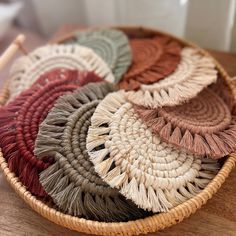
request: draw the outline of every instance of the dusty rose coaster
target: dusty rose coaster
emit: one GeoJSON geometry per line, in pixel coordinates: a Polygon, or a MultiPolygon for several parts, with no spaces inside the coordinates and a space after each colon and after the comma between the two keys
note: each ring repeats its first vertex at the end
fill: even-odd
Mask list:
{"type": "Polygon", "coordinates": [[[205,89],[196,97],[190,100],[189,102],[179,106],[150,109],[140,106],[134,106],[135,110],[141,118],[160,138],[166,142],[188,151],[188,152],[217,159],[233,152],[236,148],[236,126],[234,120],[231,116],[230,109],[226,104],[213,90],[205,89]]]}

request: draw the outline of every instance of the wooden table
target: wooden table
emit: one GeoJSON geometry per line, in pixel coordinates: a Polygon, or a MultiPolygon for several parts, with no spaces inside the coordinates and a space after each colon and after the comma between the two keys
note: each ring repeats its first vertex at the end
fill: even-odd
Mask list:
{"type": "MultiPolygon", "coordinates": [[[[236,172],[234,169],[229,177],[221,188],[205,206],[189,218],[178,224],[162,231],[151,235],[168,236],[236,236],[236,172]]],[[[48,221],[30,209],[26,203],[18,197],[14,191],[10,188],[2,174],[0,174],[0,235],[3,236],[45,236],[72,236],[85,235],[66,229],[48,221]]],[[[219,52],[210,50],[210,51],[215,58],[219,60],[231,76],[236,75],[236,55],[228,53],[219,52]]],[[[30,42],[31,44],[38,45],[46,40],[40,39],[36,39],[39,41],[30,42]]],[[[68,31],[68,27],[60,31],[59,33],[68,31]]]]}

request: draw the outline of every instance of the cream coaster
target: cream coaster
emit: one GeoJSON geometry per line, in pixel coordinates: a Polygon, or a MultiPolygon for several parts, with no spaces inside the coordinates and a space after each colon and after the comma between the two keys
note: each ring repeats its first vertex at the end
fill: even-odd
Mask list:
{"type": "Polygon", "coordinates": [[[125,99],[123,90],[109,94],[105,98],[97,107],[91,119],[91,125],[89,129],[86,144],[87,149],[96,171],[103,179],[107,183],[112,187],[117,187],[125,197],[132,200],[141,208],[155,212],[165,212],[199,193],[215,176],[219,168],[217,161],[204,158],[202,159],[198,156],[191,155],[167,145],[159,140],[158,136],[152,134],[151,130],[138,117],[135,113],[131,103],[127,102],[125,99]]]}
{"type": "Polygon", "coordinates": [[[207,86],[217,81],[217,70],[215,69],[215,65],[211,58],[199,54],[198,50],[193,48],[184,48],[181,53],[181,60],[175,72],[169,76],[162,80],[150,85],[146,84],[141,84],[140,90],[136,91],[131,91],[127,92],[127,99],[132,102],[138,105],[142,105],[148,107],[155,108],[165,106],[173,106],[181,104],[189,100],[194,97],[207,86]]]}
{"type": "Polygon", "coordinates": [[[46,72],[56,68],[75,69],[82,71],[92,71],[101,77],[110,82],[114,82],[115,79],[111,71],[105,62],[95,53],[90,49],[82,46],[76,45],[48,45],[38,48],[26,56],[20,57],[13,65],[11,69],[10,76],[11,78],[9,86],[10,98],[11,100],[21,92],[29,87],[34,83],[37,78],[46,72]]]}

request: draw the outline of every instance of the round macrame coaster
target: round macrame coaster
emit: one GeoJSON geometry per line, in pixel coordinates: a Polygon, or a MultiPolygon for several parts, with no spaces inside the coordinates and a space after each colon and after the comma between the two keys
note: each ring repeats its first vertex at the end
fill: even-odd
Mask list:
{"type": "Polygon", "coordinates": [[[54,157],[55,163],[45,170],[40,175],[40,182],[58,207],[62,211],[75,216],[81,216],[91,220],[108,221],[126,221],[142,217],[146,214],[143,210],[136,207],[133,203],[128,201],[115,189],[110,188],[95,172],[92,164],[89,160],[86,148],[86,143],[87,131],[90,124],[90,119],[98,103],[110,92],[114,91],[114,87],[106,82],[91,84],[77,90],[72,94],[61,97],[50,112],[40,127],[36,142],[35,151],[36,156],[40,158],[48,155],[54,157]]]}
{"type": "Polygon", "coordinates": [[[127,36],[121,31],[113,29],[100,29],[96,30],[82,31],[76,35],[76,39],[71,42],[76,42],[82,45],[90,48],[94,50],[108,65],[111,69],[113,73],[115,78],[115,82],[119,82],[124,73],[127,71],[132,61],[132,57],[131,50],[127,36]]]}
{"type": "Polygon", "coordinates": [[[6,106],[0,109],[0,141],[1,149],[8,163],[10,170],[14,172],[19,177],[21,181],[27,188],[31,192],[35,195],[42,197],[47,195],[40,183],[38,173],[48,167],[51,162],[50,158],[47,160],[39,160],[34,156],[33,151],[39,125],[44,119],[58,97],[77,88],[87,80],[89,82],[103,80],[92,72],[89,73],[58,69],[52,71],[45,74],[38,79],[32,87],[22,93],[13,101],[6,106]]]}
{"type": "Polygon", "coordinates": [[[181,48],[179,44],[168,37],[161,36],[150,39],[132,39],[130,42],[133,60],[132,64],[128,71],[124,76],[119,84],[122,89],[129,90],[135,90],[139,89],[142,84],[152,84],[164,78],[173,72],[174,72],[180,61],[180,54],[181,48]]]}
{"type": "Polygon", "coordinates": [[[142,120],[164,141],[184,149],[189,152],[198,155],[207,156],[213,158],[220,158],[231,153],[236,150],[236,127],[235,120],[231,115],[230,110],[224,101],[212,90],[206,88],[194,98],[187,103],[178,106],[149,109],[142,106],[134,106],[135,112],[137,112],[142,120]]]}
{"type": "Polygon", "coordinates": [[[157,83],[155,83],[148,85],[141,85],[140,90],[136,91],[131,91],[127,93],[127,99],[133,103],[149,107],[155,108],[165,106],[173,106],[178,105],[194,97],[207,86],[217,81],[217,72],[215,68],[215,65],[211,58],[201,55],[197,49],[191,48],[184,48],[181,52],[181,60],[176,70],[170,75],[157,83]]]}
{"type": "Polygon", "coordinates": [[[96,171],[110,186],[118,188],[125,197],[132,200],[141,208],[155,212],[164,212],[198,194],[215,176],[219,168],[217,161],[188,154],[180,150],[174,148],[161,141],[157,136],[152,134],[151,130],[141,120],[136,114],[131,104],[125,100],[123,91],[109,94],[97,107],[91,119],[91,125],[89,129],[86,144],[90,156],[90,160],[93,162],[96,171]]]}
{"type": "Polygon", "coordinates": [[[111,71],[106,63],[94,52],[89,48],[77,45],[73,45],[49,45],[38,48],[29,54],[18,59],[12,66],[10,75],[11,79],[9,84],[10,100],[34,83],[37,78],[41,75],[53,69],[58,68],[73,69],[77,69],[81,71],[94,71],[98,75],[107,81],[112,82],[116,81],[111,71]]]}

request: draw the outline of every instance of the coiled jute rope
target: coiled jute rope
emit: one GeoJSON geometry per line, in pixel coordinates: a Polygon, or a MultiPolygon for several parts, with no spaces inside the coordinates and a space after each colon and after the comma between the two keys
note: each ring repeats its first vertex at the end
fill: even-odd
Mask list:
{"type": "Polygon", "coordinates": [[[20,180],[34,195],[42,197],[47,195],[39,182],[39,178],[38,174],[52,163],[51,159],[38,160],[34,155],[33,152],[35,141],[38,131],[39,124],[42,122],[58,97],[64,94],[72,91],[79,87],[82,82],[83,85],[87,79],[87,82],[95,81],[99,81],[103,80],[92,72],[87,73],[62,69],[56,69],[41,76],[32,87],[20,94],[16,99],[0,109],[0,146],[11,171],[13,171],[20,179],[20,180]]]}
{"type": "Polygon", "coordinates": [[[236,127],[235,118],[231,114],[229,107],[226,104],[213,90],[205,89],[194,98],[183,104],[178,106],[150,109],[140,106],[135,106],[135,110],[146,124],[151,127],[152,131],[160,137],[165,142],[173,144],[179,148],[183,148],[189,152],[199,155],[206,156],[213,158],[220,158],[229,154],[236,150],[236,127]]]}
{"type": "Polygon", "coordinates": [[[195,96],[206,87],[212,83],[216,82],[217,78],[217,71],[215,68],[215,64],[211,58],[200,54],[197,49],[185,47],[181,52],[181,60],[177,67],[175,71],[167,77],[162,80],[155,83],[149,84],[142,84],[139,91],[131,91],[127,93],[128,100],[136,104],[154,108],[158,107],[167,106],[175,106],[187,101],[195,96]]]}
{"type": "Polygon", "coordinates": [[[217,161],[188,154],[181,150],[176,149],[161,141],[157,136],[152,134],[151,130],[141,120],[136,114],[131,104],[125,100],[124,92],[120,91],[109,94],[97,107],[91,119],[91,125],[89,128],[86,145],[89,153],[90,159],[93,163],[96,171],[110,186],[118,188],[125,197],[134,201],[139,207],[156,212],[165,212],[201,192],[217,173],[219,168],[217,161]]]}
{"type": "Polygon", "coordinates": [[[77,45],[73,45],[48,45],[38,48],[32,52],[25,56],[23,56],[16,60],[11,69],[10,76],[9,93],[10,91],[10,101],[17,95],[25,89],[32,85],[39,76],[51,70],[56,68],[77,69],[81,71],[94,71],[98,75],[107,81],[112,82],[116,81],[110,69],[104,61],[95,53],[89,48],[77,45]]]}
{"type": "Polygon", "coordinates": [[[122,197],[117,190],[111,188],[95,173],[93,165],[89,160],[86,148],[86,141],[87,131],[90,124],[90,119],[97,105],[106,95],[115,90],[114,86],[105,82],[100,83],[90,84],[77,90],[72,94],[61,97],[50,112],[45,120],[40,127],[39,133],[36,140],[35,153],[38,157],[51,156],[55,159],[55,163],[45,170],[40,175],[40,182],[58,207],[62,211],[75,216],[81,216],[91,220],[110,221],[124,221],[132,219],[136,219],[144,216],[145,212],[137,207],[131,202],[122,197]]]}
{"type": "Polygon", "coordinates": [[[115,78],[115,82],[119,82],[119,81],[123,75],[128,69],[132,61],[132,57],[131,50],[127,36],[121,31],[113,29],[109,29],[105,28],[107,29],[103,29],[91,30],[81,31],[76,34],[76,39],[68,41],[71,42],[75,42],[80,45],[85,46],[94,50],[108,65],[111,69],[113,73],[115,78]]]}
{"type": "Polygon", "coordinates": [[[134,39],[130,40],[131,49],[133,57],[133,60],[131,66],[128,71],[124,76],[119,84],[122,89],[129,90],[135,90],[139,89],[142,84],[152,84],[164,78],[174,72],[180,61],[180,54],[181,48],[179,44],[168,37],[163,37],[159,36],[159,37],[140,39],[134,39]]]}

